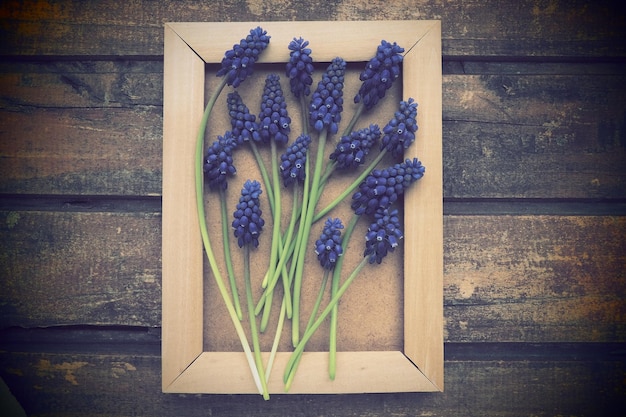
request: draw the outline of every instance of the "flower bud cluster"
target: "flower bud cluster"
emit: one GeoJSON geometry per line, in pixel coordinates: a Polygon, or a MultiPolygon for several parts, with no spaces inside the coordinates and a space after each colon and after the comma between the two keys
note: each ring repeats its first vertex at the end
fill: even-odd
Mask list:
{"type": "Polygon", "coordinates": [[[258,239],[264,225],[264,221],[262,217],[262,212],[260,208],[260,201],[259,197],[262,192],[261,187],[259,182],[255,180],[247,180],[244,185],[241,191],[241,195],[235,211],[233,215],[234,217],[232,224],[234,231],[234,235],[238,240],[239,248],[251,243],[257,248],[259,243],[258,239]]]}
{"type": "Polygon", "coordinates": [[[360,80],[363,82],[358,93],[354,98],[354,102],[358,103],[362,101],[366,109],[370,109],[376,105],[379,100],[383,98],[386,92],[400,75],[400,65],[403,59],[402,53],[405,49],[394,43],[392,44],[382,39],[382,43],[378,46],[376,54],[366,65],[365,69],[360,73],[360,80]]]}
{"type": "Polygon", "coordinates": [[[236,174],[236,170],[233,164],[233,151],[238,145],[237,140],[229,130],[222,136],[218,135],[218,139],[207,149],[206,155],[204,160],[203,169],[209,185],[210,189],[218,189],[227,190],[227,176],[236,174]]]}
{"type": "Polygon", "coordinates": [[[277,144],[285,145],[288,141],[288,135],[290,131],[290,126],[291,120],[288,114],[286,102],[281,88],[279,76],[275,74],[271,74],[266,77],[265,85],[261,102],[261,111],[259,117],[259,132],[262,141],[268,143],[272,140],[275,140],[277,144]]]}
{"type": "Polygon", "coordinates": [[[329,156],[330,159],[336,161],[336,167],[342,169],[353,169],[364,163],[364,159],[381,135],[378,125],[373,124],[368,127],[357,131],[353,131],[350,135],[342,136],[335,149],[329,156]]]}
{"type": "Polygon", "coordinates": [[[226,76],[227,84],[237,88],[253,71],[253,66],[261,52],[266,48],[270,40],[270,36],[260,27],[251,30],[248,36],[237,44],[233,45],[233,49],[226,51],[225,55],[221,62],[221,69],[217,71],[216,76],[226,76]]]}
{"type": "Polygon", "coordinates": [[[394,158],[398,158],[404,156],[404,151],[412,144],[415,139],[415,133],[418,128],[416,120],[417,114],[417,104],[412,97],[407,101],[401,101],[399,110],[394,113],[394,118],[390,120],[388,124],[383,129],[384,136],[381,142],[381,150],[385,149],[392,154],[394,158]]]}
{"type": "Polygon", "coordinates": [[[343,254],[341,232],[344,227],[340,219],[338,218],[333,219],[329,218],[326,221],[320,237],[315,243],[315,252],[322,267],[329,270],[334,268],[339,257],[343,254]]]}
{"type": "Polygon", "coordinates": [[[287,47],[290,51],[290,59],[286,66],[286,74],[290,81],[291,92],[298,98],[302,95],[307,96],[310,94],[310,87],[312,84],[312,76],[314,69],[311,56],[311,49],[307,48],[309,42],[300,37],[299,39],[294,38],[287,47]]]}
{"type": "Polygon", "coordinates": [[[280,169],[283,179],[284,186],[287,187],[296,182],[303,183],[306,177],[305,170],[305,166],[307,155],[307,151],[311,142],[311,139],[309,135],[300,135],[286,150],[281,156],[281,160],[280,169]]]}
{"type": "Polygon", "coordinates": [[[403,238],[403,234],[401,228],[397,209],[390,210],[387,208],[379,208],[375,214],[375,221],[370,225],[366,234],[366,247],[363,255],[368,258],[369,263],[381,263],[383,258],[390,252],[394,251],[398,245],[398,241],[403,238]]]}
{"type": "Polygon", "coordinates": [[[388,208],[412,183],[424,176],[425,168],[417,158],[412,159],[414,160],[407,159],[403,162],[382,170],[376,169],[371,172],[359,186],[359,190],[352,197],[353,200],[351,206],[356,214],[373,214],[380,208],[388,208]]]}
{"type": "Polygon", "coordinates": [[[256,116],[250,113],[248,108],[244,103],[241,97],[237,91],[227,94],[227,105],[230,118],[233,136],[235,137],[239,144],[246,141],[252,140],[259,141],[260,139],[258,124],[256,121],[256,116]]]}
{"type": "Polygon", "coordinates": [[[330,64],[318,84],[316,91],[313,93],[310,105],[309,117],[311,126],[318,132],[328,129],[329,133],[333,134],[337,133],[343,107],[343,94],[344,78],[346,67],[346,63],[342,58],[336,57],[330,64]]]}

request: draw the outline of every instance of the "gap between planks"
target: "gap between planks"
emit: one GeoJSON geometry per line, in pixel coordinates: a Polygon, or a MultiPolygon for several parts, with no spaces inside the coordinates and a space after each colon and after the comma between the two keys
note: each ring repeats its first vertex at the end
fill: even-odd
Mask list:
{"type": "MultiPolygon", "coordinates": [[[[626,215],[626,199],[555,199],[511,198],[507,199],[491,198],[444,198],[444,215],[551,215],[574,216],[621,216],[626,215]]],[[[42,211],[65,212],[140,212],[160,213],[162,208],[161,203],[161,196],[114,196],[92,195],[38,195],[0,194],[0,211],[42,211]]]]}
{"type": "MultiPolygon", "coordinates": [[[[8,328],[0,330],[0,350],[10,352],[105,355],[129,355],[160,356],[161,343],[160,328],[156,327],[124,326],[82,326],[78,325],[41,328],[8,328]]],[[[463,362],[468,361],[532,361],[571,362],[622,361],[626,360],[626,343],[613,342],[466,342],[444,342],[445,361],[463,362]]]]}

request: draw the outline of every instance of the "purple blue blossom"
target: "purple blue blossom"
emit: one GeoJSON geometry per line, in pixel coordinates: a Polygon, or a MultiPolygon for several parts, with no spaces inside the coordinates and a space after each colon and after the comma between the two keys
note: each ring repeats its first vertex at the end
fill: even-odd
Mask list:
{"type": "Polygon", "coordinates": [[[264,221],[262,217],[262,212],[260,208],[260,201],[259,197],[262,192],[261,187],[259,182],[255,180],[247,180],[242,188],[240,198],[233,215],[234,219],[232,225],[234,231],[234,235],[238,240],[239,248],[247,244],[252,244],[257,248],[259,243],[258,239],[264,225],[264,221]]]}
{"type": "Polygon", "coordinates": [[[221,67],[216,74],[218,76],[226,76],[227,84],[237,88],[253,71],[254,64],[263,50],[266,48],[270,40],[270,36],[260,27],[251,30],[248,36],[237,44],[233,45],[233,49],[226,51],[224,57],[221,62],[221,67]]]}
{"type": "Polygon", "coordinates": [[[283,182],[286,187],[297,182],[303,182],[306,176],[305,171],[305,166],[307,155],[307,151],[311,142],[311,139],[309,135],[300,135],[286,150],[281,156],[280,172],[281,172],[283,178],[283,182]]]}
{"type": "Polygon", "coordinates": [[[377,125],[373,124],[368,127],[355,131],[349,135],[341,137],[334,151],[330,154],[329,158],[337,163],[336,167],[340,169],[353,169],[364,163],[364,159],[381,135],[380,129],[377,125]]]}
{"type": "Polygon", "coordinates": [[[383,169],[374,169],[364,180],[359,186],[358,190],[353,196],[351,206],[356,214],[373,214],[380,208],[387,208],[398,199],[399,195],[403,194],[406,189],[414,182],[424,176],[425,168],[417,158],[412,159],[414,160],[407,159],[402,163],[383,169]]]}
{"type": "Polygon", "coordinates": [[[405,49],[394,43],[392,44],[382,39],[382,43],[378,46],[376,54],[366,65],[365,69],[360,73],[360,80],[363,82],[358,93],[354,98],[354,102],[358,103],[362,101],[366,109],[370,109],[376,105],[379,100],[383,98],[386,92],[400,75],[400,65],[403,59],[402,53],[405,49]]]}
{"type": "Polygon", "coordinates": [[[287,46],[290,51],[290,59],[286,65],[286,74],[290,81],[291,92],[298,98],[302,95],[307,96],[310,94],[310,87],[312,84],[312,76],[314,69],[311,56],[311,49],[307,48],[309,42],[300,37],[299,39],[294,38],[287,46]]]}
{"type": "Polygon", "coordinates": [[[340,219],[337,218],[333,219],[329,218],[326,221],[319,239],[315,243],[315,252],[322,267],[329,270],[334,268],[338,259],[343,254],[341,232],[344,227],[340,219]]]}
{"type": "Polygon", "coordinates": [[[375,214],[375,220],[370,225],[366,234],[366,242],[364,256],[368,258],[369,263],[376,263],[380,264],[382,260],[389,252],[393,252],[398,245],[403,236],[397,209],[379,208],[375,214]]]}
{"type": "Polygon", "coordinates": [[[389,122],[383,129],[384,136],[381,141],[381,150],[385,149],[392,154],[395,159],[403,156],[406,149],[412,144],[415,139],[415,134],[418,128],[416,120],[417,114],[417,104],[411,97],[409,100],[400,102],[399,110],[394,113],[394,117],[389,122]]]}
{"type": "Polygon", "coordinates": [[[229,130],[222,136],[220,136],[208,147],[204,161],[203,169],[209,185],[210,189],[216,189],[220,188],[226,191],[227,187],[227,177],[235,174],[236,170],[233,164],[233,160],[232,155],[233,151],[237,146],[237,141],[229,130]]]}
{"type": "Polygon", "coordinates": [[[256,116],[250,113],[248,108],[237,91],[232,91],[227,96],[227,105],[231,123],[232,133],[239,143],[251,140],[259,141],[260,139],[258,124],[256,121],[256,116]]]}
{"type": "Polygon", "coordinates": [[[266,79],[261,104],[261,111],[259,117],[259,133],[262,141],[267,142],[274,140],[278,144],[285,145],[288,141],[288,135],[290,131],[290,126],[291,120],[288,114],[286,103],[282,90],[279,76],[275,74],[269,74],[266,79]]]}
{"type": "Polygon", "coordinates": [[[342,58],[337,57],[330,63],[319,82],[316,90],[313,94],[309,108],[309,117],[311,126],[318,132],[328,129],[329,133],[337,133],[343,107],[343,92],[346,63],[342,58]]]}

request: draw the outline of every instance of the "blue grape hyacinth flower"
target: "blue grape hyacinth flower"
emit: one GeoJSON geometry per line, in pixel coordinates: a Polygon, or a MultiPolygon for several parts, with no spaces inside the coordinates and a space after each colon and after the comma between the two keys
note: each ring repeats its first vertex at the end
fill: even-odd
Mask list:
{"type": "Polygon", "coordinates": [[[274,74],[269,74],[266,79],[261,104],[261,111],[259,117],[259,130],[261,141],[268,143],[273,139],[278,144],[285,145],[288,141],[288,135],[290,131],[290,126],[291,120],[288,114],[286,102],[281,88],[279,75],[274,74]]]}
{"type": "Polygon", "coordinates": [[[227,106],[230,118],[233,136],[236,138],[239,144],[252,140],[259,141],[260,139],[258,124],[256,121],[256,116],[250,113],[248,108],[237,91],[232,91],[227,96],[227,106]]]}
{"type": "Polygon", "coordinates": [[[381,136],[381,132],[378,125],[373,124],[368,127],[353,132],[349,135],[343,136],[337,144],[335,150],[330,154],[329,158],[336,162],[336,167],[340,169],[353,169],[364,163],[365,157],[381,136]]]}
{"type": "Polygon", "coordinates": [[[316,91],[313,93],[309,108],[309,117],[311,125],[318,133],[327,128],[329,132],[333,134],[337,133],[343,107],[343,96],[344,78],[346,67],[346,63],[342,58],[336,57],[327,68],[318,84],[316,91]]]}
{"type": "Polygon", "coordinates": [[[226,190],[228,185],[227,182],[227,177],[236,174],[236,169],[234,166],[232,157],[233,151],[238,145],[237,141],[229,130],[223,136],[219,136],[208,148],[205,156],[203,169],[210,188],[226,190]]]}
{"type": "Polygon", "coordinates": [[[357,215],[366,214],[373,214],[380,208],[387,208],[398,199],[411,184],[424,176],[425,168],[417,158],[412,159],[414,160],[407,159],[402,163],[381,170],[377,169],[373,170],[364,180],[359,186],[358,190],[353,196],[351,206],[357,215]]]}
{"type": "Polygon", "coordinates": [[[366,247],[364,253],[364,257],[368,257],[368,262],[380,264],[385,256],[390,252],[393,252],[398,245],[403,236],[397,209],[380,208],[376,211],[374,222],[370,224],[366,234],[366,247]]]}
{"type": "Polygon", "coordinates": [[[383,129],[384,136],[381,141],[381,150],[385,149],[392,154],[394,158],[398,158],[404,156],[404,151],[412,144],[415,139],[415,134],[418,129],[416,120],[417,114],[417,104],[411,97],[409,100],[400,102],[399,110],[394,113],[394,117],[389,122],[383,129]]]}
{"type": "Polygon", "coordinates": [[[376,55],[367,63],[365,68],[360,74],[360,80],[363,82],[358,93],[353,100],[356,103],[362,102],[366,109],[370,109],[376,105],[380,99],[384,97],[386,92],[400,75],[400,65],[403,60],[403,55],[404,49],[395,43],[391,44],[383,39],[377,49],[376,55]]]}
{"type": "Polygon", "coordinates": [[[315,252],[322,267],[328,270],[334,269],[338,258],[343,254],[341,232],[344,227],[340,219],[337,218],[333,219],[329,218],[326,221],[319,239],[315,243],[315,252]]]}
{"type": "Polygon", "coordinates": [[[226,51],[225,55],[221,62],[221,68],[217,71],[216,76],[226,76],[227,85],[231,85],[235,88],[239,86],[248,76],[252,74],[254,65],[262,51],[268,46],[271,37],[260,27],[251,30],[248,36],[237,44],[233,45],[233,49],[226,51]]]}
{"type": "Polygon", "coordinates": [[[259,182],[255,180],[247,180],[242,188],[240,198],[233,215],[234,219],[232,225],[234,231],[234,235],[238,240],[239,248],[251,243],[257,248],[259,243],[258,239],[264,225],[264,221],[262,217],[262,212],[260,208],[260,196],[262,192],[261,187],[259,182]]]}
{"type": "Polygon", "coordinates": [[[284,186],[287,187],[297,182],[302,183],[306,179],[305,168],[307,155],[307,151],[311,142],[311,139],[309,135],[300,135],[286,150],[280,157],[281,160],[280,169],[282,175],[284,186]]]}
{"type": "Polygon", "coordinates": [[[290,81],[290,86],[292,93],[297,97],[310,95],[310,87],[312,84],[312,76],[314,69],[311,56],[311,49],[307,48],[309,42],[300,37],[299,39],[294,38],[287,46],[290,51],[290,59],[286,65],[286,75],[290,81]]]}

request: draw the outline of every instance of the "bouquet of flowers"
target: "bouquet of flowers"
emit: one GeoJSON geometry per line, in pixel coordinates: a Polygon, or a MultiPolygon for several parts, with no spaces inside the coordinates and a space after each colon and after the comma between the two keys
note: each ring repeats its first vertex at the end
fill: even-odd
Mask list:
{"type": "Polygon", "coordinates": [[[402,226],[396,203],[408,187],[424,175],[425,168],[417,158],[403,160],[405,150],[414,142],[416,129],[417,103],[411,98],[399,102],[395,112],[382,129],[376,123],[360,129],[355,128],[362,114],[373,109],[400,75],[404,49],[399,45],[382,40],[360,74],[361,87],[354,98],[355,108],[352,117],[335,142],[333,150],[328,154],[325,149],[332,136],[338,134],[344,106],[343,95],[347,64],[340,56],[330,61],[313,91],[314,65],[309,41],[296,37],[286,46],[291,54],[284,70],[291,92],[297,100],[302,120],[301,130],[290,144],[291,118],[278,73],[269,74],[265,80],[258,117],[250,111],[236,88],[253,75],[255,63],[270,42],[270,35],[258,26],[230,50],[226,51],[216,75],[222,78],[208,100],[198,132],[195,158],[196,200],[203,244],[213,276],[247,358],[254,381],[265,399],[269,398],[267,384],[285,321],[290,319],[292,353],[282,373],[286,391],[290,387],[307,344],[323,322],[330,320],[328,378],[334,379],[336,371],[337,303],[365,265],[381,263],[388,253],[393,252],[403,237],[402,226]],[[261,178],[249,178],[242,187],[239,199],[231,218],[225,195],[229,178],[236,173],[235,159],[238,148],[248,146],[255,157],[261,178]],[[209,190],[219,195],[226,280],[216,259],[207,227],[205,208],[205,183],[209,190]],[[320,265],[321,285],[308,320],[301,319],[301,303],[305,258],[315,255],[320,265]],[[233,87],[226,99],[230,129],[205,146],[207,123],[219,96],[227,86],[233,87]],[[362,218],[369,222],[361,260],[350,273],[343,274],[343,261],[356,224],[362,218]],[[264,364],[258,335],[268,330],[276,288],[282,288],[281,306],[269,360],[264,364]],[[346,175],[356,173],[354,180],[325,207],[318,207],[324,189],[335,175],[346,175]],[[260,245],[270,245],[266,271],[260,276],[251,277],[250,254],[260,245]],[[243,254],[243,291],[239,288],[233,266],[230,244],[231,232],[243,254]],[[343,201],[350,199],[353,213],[347,221],[328,215],[343,201]],[[285,191],[289,191],[291,211],[288,224],[282,224],[285,191]],[[266,223],[263,212],[271,219],[271,237],[264,244],[260,238],[266,223]],[[384,168],[377,167],[386,154],[396,162],[384,168]],[[316,224],[322,220],[323,224],[315,235],[319,236],[311,248],[309,236],[317,230],[316,224]],[[263,146],[269,147],[269,168],[261,155],[263,146]],[[330,287],[327,305],[321,306],[329,280],[330,287]],[[256,284],[262,288],[261,296],[255,299],[253,289],[256,284]]]}

